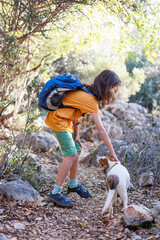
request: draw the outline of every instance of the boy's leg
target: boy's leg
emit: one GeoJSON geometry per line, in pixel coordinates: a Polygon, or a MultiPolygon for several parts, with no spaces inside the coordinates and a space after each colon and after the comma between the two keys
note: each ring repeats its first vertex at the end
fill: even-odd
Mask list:
{"type": "MultiPolygon", "coordinates": [[[[91,193],[90,192],[85,190],[81,185],[77,184],[77,175],[79,162],[79,158],[81,151],[81,147],[77,141],[75,144],[77,151],[77,158],[74,162],[70,170],[70,180],[67,193],[74,192],[75,192],[80,196],[84,198],[92,197],[91,193]]],[[[74,140],[74,135],[72,135],[73,137],[74,140]]]]}
{"type": "MultiPolygon", "coordinates": [[[[54,184],[61,186],[62,186],[67,175],[70,169],[70,172],[72,167],[73,167],[73,171],[76,171],[77,172],[78,163],[78,159],[77,155],[73,155],[75,156],[65,157],[60,165],[58,172],[58,174],[56,179],[56,183],[54,184]]],[[[74,172],[73,173],[75,176],[74,172]]]]}
{"type": "Polygon", "coordinates": [[[79,157],[81,152],[79,152],[81,151],[77,152],[77,158],[73,163],[70,169],[70,179],[77,179],[78,168],[79,164],[79,157]]]}
{"type": "Polygon", "coordinates": [[[64,153],[66,157],[65,157],[60,165],[57,176],[53,191],[52,192],[49,196],[50,199],[55,203],[60,206],[67,207],[72,207],[73,205],[73,203],[65,197],[63,193],[59,192],[62,188],[62,186],[67,175],[75,160],[76,162],[77,158],[77,152],[74,141],[72,137],[72,134],[68,132],[55,132],[56,134],[56,136],[60,144],[61,148],[64,153]]]}
{"type": "Polygon", "coordinates": [[[62,187],[63,183],[70,169],[74,162],[76,158],[77,160],[77,155],[76,155],[69,157],[65,157],[59,168],[57,176],[55,186],[54,184],[54,188],[52,192],[49,196],[50,200],[51,200],[58,205],[64,207],[71,207],[73,206],[73,202],[66,198],[64,194],[59,191],[63,188],[62,187]]]}
{"type": "MultiPolygon", "coordinates": [[[[70,186],[71,184],[72,183],[77,185],[74,186],[78,185],[76,183],[76,181],[73,182],[72,180],[76,180],[77,178],[78,169],[79,163],[79,157],[81,153],[81,147],[79,143],[78,142],[74,142],[76,150],[77,150],[77,158],[74,162],[70,170],[70,186]]],[[[75,138],[75,132],[73,132],[72,134],[73,142],[75,138]]]]}

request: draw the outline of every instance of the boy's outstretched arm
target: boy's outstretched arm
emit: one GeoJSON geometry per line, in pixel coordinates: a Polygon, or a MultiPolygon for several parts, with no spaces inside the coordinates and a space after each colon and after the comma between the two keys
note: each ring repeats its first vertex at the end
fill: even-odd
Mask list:
{"type": "Polygon", "coordinates": [[[104,127],[99,115],[100,114],[95,113],[91,113],[97,129],[99,133],[99,134],[102,139],[104,143],[108,149],[112,157],[117,161],[119,161],[116,155],[113,147],[107,132],[104,127]]]}

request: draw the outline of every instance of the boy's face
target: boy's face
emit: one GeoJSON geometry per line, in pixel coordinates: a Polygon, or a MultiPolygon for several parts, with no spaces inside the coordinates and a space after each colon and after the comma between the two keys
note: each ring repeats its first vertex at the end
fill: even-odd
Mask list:
{"type": "Polygon", "coordinates": [[[113,97],[115,94],[118,90],[120,85],[115,85],[114,87],[110,89],[110,92],[113,97]]]}

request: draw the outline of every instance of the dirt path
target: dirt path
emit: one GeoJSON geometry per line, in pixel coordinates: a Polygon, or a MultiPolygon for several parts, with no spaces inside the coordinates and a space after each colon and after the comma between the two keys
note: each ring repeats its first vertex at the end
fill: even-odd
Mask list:
{"type": "MultiPolygon", "coordinates": [[[[43,239],[51,240],[55,239],[62,240],[71,240],[113,239],[111,240],[118,239],[144,239],[149,240],[160,239],[160,230],[155,226],[149,229],[139,229],[135,231],[124,228],[123,224],[121,222],[122,213],[120,204],[117,204],[114,210],[114,220],[108,221],[107,216],[102,217],[101,212],[105,199],[105,189],[104,185],[106,177],[101,169],[93,166],[89,167],[81,164],[79,171],[79,182],[84,183],[86,188],[92,192],[93,196],[91,199],[82,199],[74,193],[72,193],[67,197],[75,203],[73,209],[68,209],[60,208],[51,203],[47,203],[47,196],[52,186],[50,185],[46,187],[49,189],[42,193],[43,200],[41,203],[37,201],[33,203],[28,203],[7,198],[0,196],[0,234],[4,234],[8,239],[17,240],[24,239],[28,240],[43,239]],[[22,225],[14,225],[17,223],[22,225]],[[14,228],[17,226],[18,230],[14,228]]],[[[154,187],[143,188],[143,189],[128,193],[129,197],[129,204],[135,203],[136,204],[143,204],[150,209],[158,199],[159,186],[155,185],[154,187]]],[[[67,186],[66,184],[64,187],[64,193],[67,186]]]]}

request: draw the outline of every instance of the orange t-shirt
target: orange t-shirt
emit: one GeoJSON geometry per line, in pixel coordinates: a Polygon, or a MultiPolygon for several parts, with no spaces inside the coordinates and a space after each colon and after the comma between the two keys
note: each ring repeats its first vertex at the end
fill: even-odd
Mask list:
{"type": "Polygon", "coordinates": [[[64,96],[63,104],[67,106],[71,106],[78,109],[79,110],[77,110],[70,108],[62,108],[58,109],[55,111],[49,111],[45,120],[45,123],[51,128],[56,131],[63,132],[68,132],[66,131],[72,132],[73,130],[72,125],[72,121],[77,119],[81,117],[83,113],[98,113],[98,103],[94,96],[82,90],[77,90],[79,91],[73,91],[66,93],[65,98],[64,96]]]}

